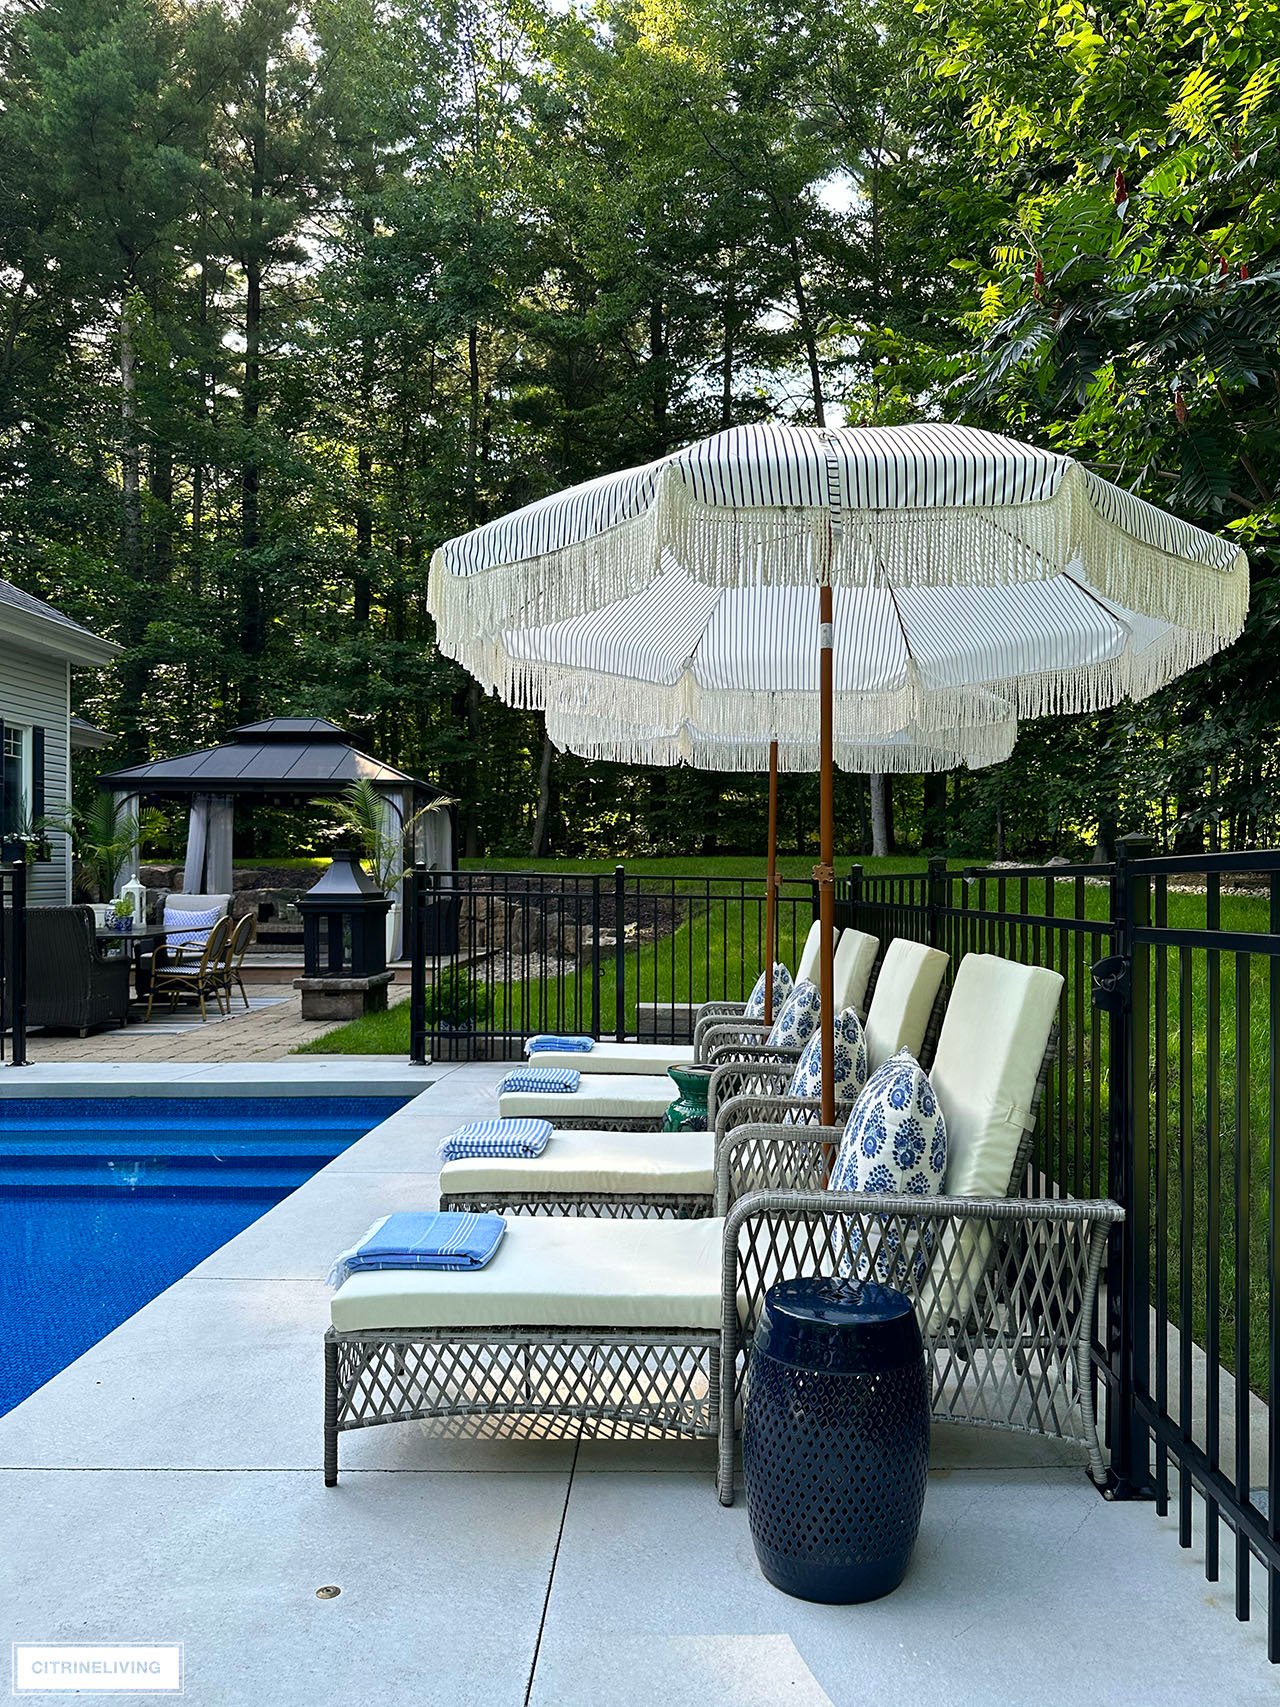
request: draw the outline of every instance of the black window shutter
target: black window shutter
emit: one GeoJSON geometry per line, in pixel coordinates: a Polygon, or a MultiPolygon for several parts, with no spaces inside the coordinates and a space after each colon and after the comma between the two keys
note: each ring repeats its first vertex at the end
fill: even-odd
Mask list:
{"type": "Polygon", "coordinates": [[[45,754],[46,732],[43,727],[34,727],[32,731],[32,763],[31,816],[33,824],[45,815],[46,808],[45,769],[45,754]]]}
{"type": "Polygon", "coordinates": [[[0,717],[0,837],[4,836],[9,830],[9,803],[6,796],[6,775],[3,760],[6,727],[4,720],[0,717]]]}

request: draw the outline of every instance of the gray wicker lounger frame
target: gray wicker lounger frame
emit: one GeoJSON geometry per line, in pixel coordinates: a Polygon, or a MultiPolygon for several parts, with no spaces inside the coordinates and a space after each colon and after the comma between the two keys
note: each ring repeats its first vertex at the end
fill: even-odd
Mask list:
{"type": "Polygon", "coordinates": [[[1026,1179],[1038,1109],[1057,1046],[1056,1027],[1045,1052],[1006,1199],[935,1198],[837,1193],[820,1188],[841,1129],[816,1125],[810,1104],[796,1109],[810,1124],[738,1124],[737,1096],[722,1105],[723,1118],[736,1121],[717,1145],[716,1211],[726,1217],[721,1279],[722,1317],[719,1332],[529,1327],[328,1332],[325,1341],[325,1480],[337,1481],[337,1438],[342,1431],[397,1421],[449,1417],[463,1433],[490,1432],[495,1419],[527,1419],[582,1436],[648,1433],[686,1438],[719,1437],[717,1484],[722,1502],[731,1504],[734,1430],[754,1327],[765,1292],[777,1280],[801,1273],[858,1272],[858,1261],[915,1295],[930,1357],[934,1416],[940,1420],[1056,1436],[1083,1444],[1094,1480],[1103,1481],[1106,1467],[1098,1430],[1090,1355],[1099,1284],[1110,1229],[1124,1217],[1116,1203],[1015,1197],[1026,1179]],[[979,1259],[953,1235],[966,1229],[986,1242],[979,1259]]]}
{"type": "Polygon", "coordinates": [[[925,1262],[917,1300],[926,1323],[939,1294],[934,1262],[923,1253],[941,1249],[944,1228],[967,1225],[989,1236],[993,1251],[960,1319],[926,1329],[936,1419],[1059,1436],[1084,1445],[1093,1477],[1102,1480],[1106,1466],[1096,1427],[1090,1348],[1107,1233],[1123,1212],[1111,1202],[935,1199],[789,1191],[754,1193],[735,1203],[726,1221],[722,1263],[723,1317],[718,1331],[591,1329],[513,1324],[496,1328],[330,1331],[325,1336],[324,1471],[327,1486],[337,1482],[339,1433],[401,1420],[450,1419],[452,1435],[489,1435],[505,1419],[537,1423],[539,1435],[718,1437],[718,1490],[723,1503],[732,1503],[734,1429],[751,1334],[765,1292],[776,1280],[799,1273],[841,1273],[856,1246],[868,1261],[886,1251],[890,1277],[925,1262]]]}
{"type": "MultiPolygon", "coordinates": [[[[712,1214],[714,1193],[666,1193],[647,1188],[644,1194],[602,1191],[574,1192],[543,1190],[518,1191],[503,1189],[440,1192],[440,1206],[442,1210],[537,1215],[575,1214],[599,1218],[695,1218],[712,1214]]],[[[736,1063],[718,1068],[713,1077],[707,1106],[715,1128],[717,1152],[733,1127],[782,1122],[788,1118],[797,1123],[816,1122],[820,1117],[820,1101],[785,1095],[792,1071],[790,1066],[736,1063]]],[[[846,1119],[852,1104],[837,1104],[837,1116],[846,1119]]]]}

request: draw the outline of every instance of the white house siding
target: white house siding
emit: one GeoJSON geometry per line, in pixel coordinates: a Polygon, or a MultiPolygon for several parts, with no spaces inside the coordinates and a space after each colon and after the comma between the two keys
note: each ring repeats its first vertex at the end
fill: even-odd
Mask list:
{"type": "MultiPolygon", "coordinates": [[[[69,751],[70,667],[68,661],[22,649],[0,636],[0,720],[44,729],[45,813],[60,816],[68,810],[70,789],[69,751]]],[[[52,835],[53,860],[31,866],[28,876],[28,900],[33,904],[53,905],[69,903],[71,878],[69,841],[65,835],[52,835]]]]}

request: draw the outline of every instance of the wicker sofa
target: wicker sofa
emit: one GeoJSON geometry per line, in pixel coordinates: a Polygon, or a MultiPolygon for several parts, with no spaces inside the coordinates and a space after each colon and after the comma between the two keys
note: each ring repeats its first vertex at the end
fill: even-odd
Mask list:
{"type": "Polygon", "coordinates": [[[104,955],[96,941],[93,909],[87,906],[38,906],[27,910],[27,1025],[73,1030],[83,1036],[96,1025],[126,1024],[130,1000],[131,961],[127,955],[104,955]]]}

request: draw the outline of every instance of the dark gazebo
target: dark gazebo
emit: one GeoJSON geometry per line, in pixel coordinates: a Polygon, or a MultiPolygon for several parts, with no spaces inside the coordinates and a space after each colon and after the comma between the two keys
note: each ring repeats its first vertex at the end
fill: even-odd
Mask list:
{"type": "MultiPolygon", "coordinates": [[[[340,796],[353,780],[370,780],[384,800],[387,831],[408,823],[420,808],[444,797],[441,790],[355,748],[344,730],[322,718],[277,717],[236,727],[227,743],[110,772],[100,778],[100,784],[135,813],[140,805],[174,799],[190,800],[190,817],[183,887],[187,893],[222,893],[231,891],[234,802],[246,797],[262,804],[290,805],[319,796],[340,796]]],[[[453,814],[449,808],[429,814],[416,825],[410,856],[439,871],[453,868],[453,814]]]]}

